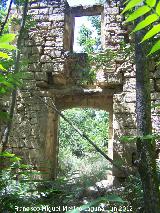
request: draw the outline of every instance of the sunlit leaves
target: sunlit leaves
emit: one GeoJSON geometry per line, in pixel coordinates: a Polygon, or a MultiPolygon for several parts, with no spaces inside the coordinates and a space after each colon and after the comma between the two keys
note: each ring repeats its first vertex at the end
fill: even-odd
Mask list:
{"type": "MultiPolygon", "coordinates": [[[[1,48],[0,55],[0,60],[1,58],[0,65],[0,70],[5,71],[6,71],[6,67],[5,69],[3,62],[2,64],[2,60],[7,59],[7,60],[11,57],[7,54],[9,53],[4,52],[5,49],[5,51],[7,50],[12,51],[10,50],[14,50],[17,48],[9,43],[12,42],[15,38],[15,34],[5,34],[1,36],[0,39],[0,50],[1,48]]],[[[1,75],[2,77],[2,74],[1,75]]]]}
{"type": "Polygon", "coordinates": [[[0,155],[0,157],[14,157],[15,155],[15,154],[7,152],[1,152],[0,155]]]}
{"type": "Polygon", "coordinates": [[[136,10],[127,18],[126,22],[130,22],[135,20],[141,16],[145,14],[151,10],[151,8],[145,5],[141,7],[140,7],[136,10]]]}
{"type": "Polygon", "coordinates": [[[159,1],[156,8],[156,12],[160,17],[160,1],[159,1]]]}
{"type": "Polygon", "coordinates": [[[0,49],[13,50],[17,49],[16,48],[16,47],[7,43],[0,43],[0,49]]]}
{"type": "Polygon", "coordinates": [[[10,44],[10,42],[14,41],[15,37],[15,34],[5,34],[1,36],[0,39],[0,49],[13,50],[17,49],[16,48],[16,47],[10,44]]]}
{"type": "Polygon", "coordinates": [[[15,34],[3,34],[0,38],[0,50],[1,48],[0,55],[0,71],[1,69],[0,78],[0,94],[4,94],[14,88],[14,87],[17,83],[15,77],[13,73],[9,73],[7,69],[11,66],[10,60],[11,56],[10,58],[11,51],[16,49],[17,48],[9,43],[12,42],[13,42],[15,38],[15,34]]]}
{"type": "Polygon", "coordinates": [[[10,56],[6,53],[0,52],[0,58],[8,59],[9,57],[10,56]]]}
{"type": "Polygon", "coordinates": [[[160,32],[160,24],[156,24],[158,25],[153,26],[151,30],[148,31],[142,40],[142,42],[151,38],[160,32]]]}
{"type": "Polygon", "coordinates": [[[0,43],[9,43],[13,41],[14,41],[16,35],[14,34],[5,34],[1,36],[0,39],[0,43]]]}
{"type": "Polygon", "coordinates": [[[15,34],[5,34],[1,36],[0,39],[0,49],[15,50],[16,48],[16,47],[10,44],[9,43],[14,41],[15,37],[15,34]]]}
{"type": "Polygon", "coordinates": [[[148,26],[159,19],[159,16],[155,14],[151,14],[138,24],[137,25],[133,31],[134,32],[138,31],[148,26]]]}
{"type": "Polygon", "coordinates": [[[156,42],[152,48],[149,54],[150,55],[154,53],[160,49],[160,40],[156,42]]]}
{"type": "MultiPolygon", "coordinates": [[[[122,13],[122,14],[126,12],[132,12],[128,17],[126,21],[127,22],[129,22],[137,20],[139,18],[143,17],[139,23],[136,26],[133,31],[134,32],[136,32],[143,29],[147,27],[149,27],[148,31],[145,33],[143,38],[141,42],[147,41],[148,40],[154,37],[158,38],[160,31],[160,24],[158,24],[158,22],[160,18],[160,2],[159,0],[158,4],[156,0],[142,0],[144,1],[136,0],[129,0],[122,13]],[[146,14],[149,12],[150,12],[148,15],[146,14]],[[134,12],[131,11],[135,10],[134,11],[134,12]],[[145,14],[145,18],[144,16],[145,14]]],[[[159,50],[160,50],[160,41],[157,41],[151,49],[148,55],[150,55],[154,53],[159,50]]]]}
{"type": "Polygon", "coordinates": [[[146,4],[151,7],[154,7],[156,3],[156,0],[146,0],[146,4]]]}
{"type": "Polygon", "coordinates": [[[0,155],[0,157],[6,158],[10,159],[11,162],[16,162],[21,161],[21,158],[12,153],[8,152],[1,152],[0,155]]]}
{"type": "Polygon", "coordinates": [[[5,71],[7,71],[1,63],[0,66],[0,70],[5,71]]]}
{"type": "Polygon", "coordinates": [[[144,0],[133,0],[129,1],[129,2],[126,6],[122,13],[123,13],[131,9],[143,1],[144,0]]]}

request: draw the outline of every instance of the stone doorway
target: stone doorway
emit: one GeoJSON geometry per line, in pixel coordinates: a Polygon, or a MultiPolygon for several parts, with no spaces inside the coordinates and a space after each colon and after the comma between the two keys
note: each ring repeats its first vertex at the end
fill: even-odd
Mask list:
{"type": "MultiPolygon", "coordinates": [[[[63,175],[67,176],[68,175],[74,175],[75,173],[81,177],[85,176],[85,174],[89,178],[93,177],[95,174],[100,173],[95,177],[98,182],[100,178],[107,179],[107,171],[110,166],[104,157],[95,150],[95,148],[90,145],[87,140],[83,138],[61,117],[59,120],[59,132],[58,136],[59,140],[58,168],[59,176],[63,175]]],[[[73,108],[71,109],[67,109],[62,112],[65,117],[76,126],[83,132],[104,152],[108,154],[108,143],[110,135],[109,134],[109,117],[110,119],[109,113],[104,110],[102,110],[91,108],[73,108]]]]}
{"type": "MultiPolygon", "coordinates": [[[[75,108],[82,109],[93,109],[98,111],[102,111],[108,113],[108,130],[106,130],[106,135],[108,131],[108,154],[112,159],[113,155],[113,111],[113,98],[112,94],[106,93],[107,94],[99,93],[95,93],[92,91],[93,92],[88,92],[81,94],[75,94],[63,96],[61,100],[61,97],[60,97],[56,99],[56,104],[59,109],[59,110],[64,111],[75,108]]],[[[57,156],[57,162],[58,160],[58,154],[57,156]]],[[[107,164],[107,162],[104,158],[104,160],[107,164]]],[[[90,90],[85,90],[88,91],[90,90]]]]}

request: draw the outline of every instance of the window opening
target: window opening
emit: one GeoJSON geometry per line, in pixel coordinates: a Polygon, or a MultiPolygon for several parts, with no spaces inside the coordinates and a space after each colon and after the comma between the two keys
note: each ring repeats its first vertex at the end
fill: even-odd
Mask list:
{"type": "Polygon", "coordinates": [[[99,16],[89,16],[75,17],[75,21],[74,36],[74,40],[73,51],[79,53],[84,52],[88,53],[97,52],[101,50],[101,15],[97,15],[99,16]]]}
{"type": "MultiPolygon", "coordinates": [[[[80,0],[67,0],[67,2],[68,2],[70,6],[81,5],[92,5],[97,3],[99,1],[95,0],[86,0],[88,1],[80,0]]],[[[101,0],[100,1],[101,3],[101,0]]]]}

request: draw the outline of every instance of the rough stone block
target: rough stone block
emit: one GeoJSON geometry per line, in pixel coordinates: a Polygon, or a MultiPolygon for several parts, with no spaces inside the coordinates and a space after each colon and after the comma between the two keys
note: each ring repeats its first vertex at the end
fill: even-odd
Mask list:
{"type": "Polygon", "coordinates": [[[112,7],[114,8],[109,7],[104,9],[106,10],[104,11],[106,14],[115,15],[119,15],[119,8],[117,7],[112,7]]]}
{"type": "Polygon", "coordinates": [[[130,92],[126,93],[125,98],[124,96],[124,101],[127,103],[135,103],[136,101],[136,92],[131,92],[129,93],[130,92]]]}
{"type": "Polygon", "coordinates": [[[46,41],[45,46],[46,47],[51,47],[49,48],[55,47],[56,44],[54,40],[50,41],[52,40],[48,41],[46,41]]]}
{"type": "Polygon", "coordinates": [[[36,72],[35,75],[35,79],[38,80],[43,81],[47,81],[48,79],[47,78],[47,74],[44,72],[36,72]]]}
{"type": "Polygon", "coordinates": [[[160,100],[160,92],[153,92],[155,93],[151,93],[151,100],[160,100]]]}
{"type": "Polygon", "coordinates": [[[49,9],[48,8],[44,8],[39,10],[39,15],[44,15],[49,14],[49,9]]]}
{"type": "Polygon", "coordinates": [[[47,29],[51,26],[51,22],[49,20],[48,22],[44,21],[46,22],[41,22],[37,23],[36,27],[37,25],[37,28],[45,30],[49,30],[47,29]]]}
{"type": "Polygon", "coordinates": [[[55,14],[51,16],[49,16],[49,21],[58,21],[56,22],[60,21],[60,22],[64,21],[64,14],[55,14]]]}
{"type": "Polygon", "coordinates": [[[101,84],[102,83],[107,86],[107,85],[109,86],[118,85],[122,84],[122,75],[120,74],[117,75],[112,73],[106,72],[104,74],[103,70],[102,72],[98,72],[96,77],[97,83],[97,84],[101,84]]]}
{"type": "Polygon", "coordinates": [[[115,140],[119,140],[121,138],[119,137],[126,136],[136,136],[137,134],[137,129],[127,128],[122,128],[120,129],[116,129],[114,132],[114,138],[115,140]]]}
{"type": "Polygon", "coordinates": [[[42,49],[42,47],[41,46],[35,46],[31,48],[31,51],[33,55],[36,54],[40,55],[39,54],[41,53],[42,49]]]}
{"type": "Polygon", "coordinates": [[[33,80],[34,78],[34,73],[30,72],[25,72],[25,73],[22,78],[26,80],[33,80]]]}
{"type": "Polygon", "coordinates": [[[38,54],[33,54],[35,55],[30,55],[29,58],[29,64],[35,63],[39,63],[40,61],[40,55],[38,54]]]}
{"type": "Polygon", "coordinates": [[[46,63],[44,62],[52,62],[52,58],[50,56],[46,55],[42,55],[40,59],[40,62],[46,63]]]}
{"type": "Polygon", "coordinates": [[[128,113],[115,113],[114,115],[113,128],[116,129],[128,128],[135,129],[136,127],[136,114],[128,113]]]}
{"type": "Polygon", "coordinates": [[[160,79],[156,79],[155,84],[155,90],[158,92],[160,92],[160,79]]]}
{"type": "Polygon", "coordinates": [[[115,113],[135,113],[136,108],[136,104],[134,103],[126,103],[124,102],[120,103],[114,102],[113,109],[115,113]]]}
{"type": "Polygon", "coordinates": [[[64,64],[62,63],[55,63],[54,66],[54,70],[52,71],[59,73],[60,73],[64,72],[64,64]]]}
{"type": "Polygon", "coordinates": [[[23,80],[23,83],[22,88],[25,89],[35,89],[36,85],[34,80],[23,80]]]}
{"type": "Polygon", "coordinates": [[[36,72],[40,71],[41,65],[40,63],[31,63],[33,64],[29,64],[28,67],[28,71],[32,72],[36,72]]]}
{"type": "Polygon", "coordinates": [[[126,92],[134,92],[136,88],[136,79],[134,78],[126,78],[124,81],[123,87],[123,91],[126,92]]]}
{"type": "Polygon", "coordinates": [[[41,70],[44,72],[53,72],[54,68],[54,62],[52,63],[43,63],[42,66],[41,70]]]}

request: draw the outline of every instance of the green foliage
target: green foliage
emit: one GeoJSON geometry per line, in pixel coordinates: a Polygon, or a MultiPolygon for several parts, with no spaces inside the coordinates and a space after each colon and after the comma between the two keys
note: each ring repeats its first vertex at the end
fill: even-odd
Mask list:
{"type": "Polygon", "coordinates": [[[91,16],[87,18],[89,19],[87,20],[90,20],[92,25],[96,30],[99,37],[101,34],[101,16],[91,16]]]}
{"type": "MultiPolygon", "coordinates": [[[[66,118],[70,120],[83,131],[87,133],[87,134],[97,145],[103,149],[106,149],[107,144],[108,140],[108,113],[104,111],[99,110],[99,111],[92,109],[78,109],[74,108],[63,112],[66,118]]],[[[60,118],[60,134],[59,138],[60,144],[60,148],[65,148],[69,147],[71,150],[73,154],[83,156],[86,153],[94,151],[94,148],[93,148],[83,139],[76,133],[74,131],[64,120],[60,118]]]]}
{"type": "Polygon", "coordinates": [[[48,180],[47,181],[38,179],[34,176],[43,174],[39,171],[35,171],[32,166],[23,164],[21,158],[12,153],[4,152],[0,154],[1,169],[0,170],[0,212],[10,212],[8,213],[17,212],[15,207],[21,207],[30,209],[27,212],[33,212],[31,208],[37,207],[41,207],[41,205],[48,205],[55,206],[53,205],[59,206],[59,200],[62,205],[63,201],[67,195],[60,188],[64,183],[64,181],[58,180],[56,182],[48,180]]]}
{"type": "Polygon", "coordinates": [[[93,26],[96,31],[97,35],[95,39],[95,45],[94,52],[98,52],[101,51],[102,47],[101,46],[101,16],[92,16],[87,18],[89,19],[87,20],[91,21],[92,26],[93,26]]]}
{"type": "MultiPolygon", "coordinates": [[[[47,206],[45,205],[52,206],[69,206],[73,203],[75,205],[79,205],[79,201],[75,199],[75,195],[81,191],[87,184],[91,177],[89,177],[90,174],[86,173],[88,176],[85,176],[83,182],[81,180],[75,184],[73,183],[69,183],[69,179],[65,180],[63,178],[59,178],[55,181],[51,180],[46,180],[35,179],[35,175],[41,175],[41,172],[35,171],[32,166],[23,164],[21,158],[12,153],[5,152],[0,154],[0,160],[2,168],[0,172],[0,212],[16,212],[16,208],[21,207],[30,209],[26,212],[33,212],[30,207],[41,207],[42,205],[47,206]]],[[[113,195],[111,195],[102,198],[101,202],[106,200],[113,201],[117,200],[117,202],[121,202],[120,198],[113,195]]],[[[95,179],[97,175],[98,170],[93,174],[95,179]]],[[[95,204],[101,200],[97,200],[91,204],[95,204]]],[[[93,185],[93,182],[89,183],[93,185]]],[[[101,160],[100,164],[103,162],[101,160]]],[[[97,181],[97,179],[93,180],[97,181]]]]}
{"type": "MultiPolygon", "coordinates": [[[[20,73],[14,73],[12,68],[13,68],[14,63],[13,56],[14,52],[12,51],[16,50],[16,47],[9,43],[13,43],[15,39],[16,34],[10,34],[6,33],[1,36],[0,37],[0,95],[5,95],[3,94],[10,93],[16,86],[20,86],[22,84],[22,80],[21,80],[24,74],[20,73]]],[[[7,114],[8,113],[0,112],[0,119],[2,120],[4,120],[9,117],[8,116],[7,114]]]]}
{"type": "Polygon", "coordinates": [[[124,10],[123,10],[122,14],[126,12],[131,12],[126,20],[126,22],[129,22],[134,21],[141,17],[144,17],[144,19],[139,22],[134,29],[133,32],[138,32],[136,31],[142,30],[147,27],[148,27],[148,29],[143,38],[141,42],[142,42],[153,39],[153,37],[156,42],[152,47],[148,55],[150,55],[160,50],[160,43],[159,36],[160,28],[160,24],[157,24],[159,20],[160,16],[160,2],[158,2],[155,0],[128,0],[126,5],[124,10]]]}
{"type": "Polygon", "coordinates": [[[109,202],[119,203],[123,204],[126,202],[122,200],[119,196],[115,195],[109,195],[107,196],[101,197],[90,202],[89,203],[76,208],[70,211],[65,212],[68,213],[79,213],[81,211],[85,211],[98,212],[94,210],[96,210],[96,208],[92,208],[90,207],[95,207],[100,206],[101,203],[104,203],[109,204],[109,202]]]}
{"type": "Polygon", "coordinates": [[[0,39],[0,51],[1,49],[0,54],[0,66],[2,71],[6,71],[6,69],[3,65],[5,60],[7,59],[7,61],[10,57],[6,51],[7,50],[14,50],[17,48],[9,43],[12,42],[13,42],[15,38],[15,35],[13,34],[5,34],[1,36],[0,39]]]}
{"type": "Polygon", "coordinates": [[[139,139],[140,140],[148,140],[150,142],[154,142],[156,140],[160,139],[160,135],[156,134],[149,134],[151,135],[140,136],[142,137],[138,136],[140,137],[134,136],[122,136],[120,139],[121,142],[133,143],[137,140],[139,139]]]}
{"type": "Polygon", "coordinates": [[[142,40],[142,42],[147,40],[156,35],[156,34],[160,32],[160,24],[156,24],[158,25],[153,26],[151,30],[145,34],[145,35],[142,40]]]}
{"type": "Polygon", "coordinates": [[[13,42],[15,38],[15,34],[4,34],[4,35],[0,37],[0,43],[8,43],[13,42]]]}
{"type": "Polygon", "coordinates": [[[148,6],[145,5],[140,7],[132,13],[127,19],[126,22],[130,22],[133,21],[147,13],[151,10],[148,6]]]}
{"type": "Polygon", "coordinates": [[[114,52],[110,49],[107,49],[103,52],[102,52],[94,54],[89,54],[88,62],[94,66],[90,68],[93,70],[94,70],[94,72],[100,68],[104,67],[104,70],[106,65],[108,68],[112,66],[113,65],[109,62],[112,60],[116,58],[117,54],[118,53],[114,52]]]}
{"type": "Polygon", "coordinates": [[[26,184],[18,182],[17,176],[18,177],[24,179],[27,177],[23,174],[25,173],[24,167],[25,168],[23,164],[20,163],[21,159],[22,158],[20,158],[14,154],[7,152],[3,152],[5,153],[1,153],[0,156],[1,166],[3,165],[2,169],[0,171],[0,208],[1,212],[8,210],[9,212],[13,212],[15,210],[15,206],[18,205],[22,205],[23,201],[22,197],[27,193],[28,189],[28,188],[26,185],[26,184]]]}
{"type": "Polygon", "coordinates": [[[136,142],[134,141],[138,139],[143,140],[158,140],[160,137],[160,135],[156,134],[149,134],[151,135],[146,135],[139,137],[141,136],[136,137],[138,136],[128,136],[126,135],[121,137],[120,140],[123,142],[136,142]]]}
{"type": "Polygon", "coordinates": [[[96,44],[96,40],[94,39],[92,39],[91,34],[92,36],[92,31],[88,28],[83,25],[82,25],[80,29],[80,36],[78,41],[81,47],[82,45],[83,49],[82,51],[88,53],[90,53],[94,51],[94,45],[96,44]]]}
{"type": "Polygon", "coordinates": [[[136,141],[137,137],[135,136],[122,136],[120,139],[121,142],[132,143],[134,143],[136,141]]]}
{"type": "Polygon", "coordinates": [[[144,212],[139,210],[143,207],[143,195],[142,184],[139,176],[136,176],[130,175],[126,180],[122,193],[121,191],[119,195],[123,200],[127,200],[128,202],[128,206],[132,206],[132,211],[135,212],[144,212]]]}
{"type": "Polygon", "coordinates": [[[154,22],[158,20],[159,16],[158,18],[157,14],[151,14],[138,24],[137,25],[133,31],[134,32],[138,31],[148,26],[154,22]]]}
{"type": "Polygon", "coordinates": [[[91,53],[96,52],[100,50],[101,50],[101,20],[100,16],[90,16],[92,17],[88,17],[88,19],[91,23],[92,27],[94,28],[97,35],[96,38],[93,38],[93,32],[87,27],[83,25],[80,27],[79,36],[78,42],[82,48],[82,51],[87,53],[91,53]]]}
{"type": "Polygon", "coordinates": [[[94,185],[95,183],[96,182],[102,179],[105,179],[107,173],[111,168],[108,164],[108,163],[104,158],[104,157],[97,153],[87,153],[89,154],[82,157],[83,156],[78,156],[74,155],[70,149],[71,148],[61,148],[59,151],[59,162],[58,173],[59,177],[63,177],[74,176],[75,173],[77,173],[77,177],[75,180],[76,183],[79,188],[89,187],[94,185]]]}
{"type": "Polygon", "coordinates": [[[129,60],[133,58],[133,49],[134,49],[132,45],[127,45],[124,43],[120,43],[120,49],[116,51],[110,50],[112,49],[107,49],[104,51],[93,53],[88,53],[88,57],[86,69],[83,70],[83,72],[82,81],[80,82],[82,85],[88,83],[92,84],[95,82],[96,78],[96,74],[99,69],[103,69],[105,71],[106,67],[107,69],[111,68],[112,70],[112,65],[114,65],[110,62],[116,63],[115,62],[118,57],[125,59],[123,60],[129,60]]]}
{"type": "MultiPolygon", "coordinates": [[[[131,9],[136,6],[136,5],[141,3],[143,0],[131,0],[133,1],[129,1],[129,2],[125,8],[122,13],[123,13],[131,9]]],[[[128,2],[127,0],[126,2],[128,2]]]]}

